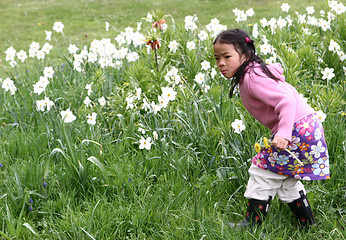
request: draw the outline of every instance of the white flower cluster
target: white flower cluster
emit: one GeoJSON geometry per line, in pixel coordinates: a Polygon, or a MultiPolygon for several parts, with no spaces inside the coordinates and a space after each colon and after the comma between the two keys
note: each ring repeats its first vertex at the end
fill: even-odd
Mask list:
{"type": "Polygon", "coordinates": [[[54,71],[52,67],[45,67],[44,72],[43,70],[44,76],[40,76],[40,78],[38,82],[36,82],[33,86],[33,90],[35,94],[41,95],[41,93],[45,91],[49,83],[49,79],[53,79],[54,71]]]}
{"type": "Polygon", "coordinates": [[[328,49],[334,53],[336,53],[339,57],[341,62],[345,60],[345,54],[338,43],[332,39],[330,40],[330,44],[328,48],[328,49]]]}
{"type": "MultiPolygon", "coordinates": [[[[171,87],[162,87],[161,90],[162,91],[161,95],[158,96],[158,104],[156,104],[153,100],[149,107],[152,113],[156,114],[158,112],[163,108],[165,108],[168,106],[169,102],[175,100],[177,92],[171,87]]],[[[146,109],[148,109],[148,105],[144,102],[143,108],[146,109]]]]}
{"type": "Polygon", "coordinates": [[[182,81],[177,68],[173,66],[167,73],[164,78],[165,78],[165,79],[168,83],[168,84],[173,86],[178,85],[182,81]]]}
{"type": "MultiPolygon", "coordinates": [[[[324,11],[320,11],[321,17],[317,18],[311,14],[315,13],[314,7],[310,6],[306,8],[306,14],[300,14],[296,11],[297,17],[297,22],[300,24],[305,24],[317,27],[319,27],[324,31],[331,30],[331,20],[335,19],[335,15],[341,14],[345,12],[345,6],[341,3],[337,3],[337,1],[328,1],[328,4],[331,10],[326,16],[324,11]]],[[[285,27],[289,27],[292,26],[293,19],[289,14],[284,18],[280,16],[278,19],[272,18],[268,21],[265,17],[260,20],[261,27],[270,27],[272,33],[275,33],[276,29],[281,29],[285,27]]],[[[281,5],[282,12],[289,12],[290,7],[286,2],[281,5]]],[[[309,34],[308,29],[304,27],[303,31],[307,34],[309,34]]]]}
{"type": "Polygon", "coordinates": [[[73,64],[76,71],[81,72],[82,70],[82,65],[84,61],[88,61],[90,63],[98,63],[101,68],[109,67],[113,67],[120,68],[122,64],[125,59],[129,62],[133,62],[139,59],[139,54],[136,52],[131,52],[128,47],[123,47],[122,44],[132,44],[136,47],[145,43],[145,37],[141,34],[137,32],[133,32],[133,28],[129,28],[124,32],[120,33],[116,38],[119,48],[117,48],[115,44],[113,44],[109,38],[104,38],[100,40],[94,39],[90,45],[89,52],[86,46],[78,53],[78,47],[71,43],[68,49],[71,55],[72,53],[74,60],[73,64]]]}
{"type": "Polygon", "coordinates": [[[195,31],[193,30],[197,29],[197,26],[195,22],[198,20],[197,16],[192,16],[188,15],[190,16],[186,16],[184,20],[185,24],[185,28],[188,32],[188,30],[195,31]]]}
{"type": "Polygon", "coordinates": [[[3,82],[2,80],[0,77],[0,82],[2,81],[2,87],[6,92],[9,91],[11,95],[14,95],[17,90],[16,86],[14,85],[14,81],[9,78],[6,78],[3,82]]]}
{"type": "MultiPolygon", "coordinates": [[[[44,76],[40,76],[40,78],[33,86],[33,92],[39,95],[46,90],[46,86],[47,87],[49,83],[49,79],[53,79],[54,74],[54,70],[53,67],[45,67],[43,72],[44,74],[44,76]]],[[[49,111],[54,104],[53,101],[50,100],[49,97],[45,96],[44,99],[36,101],[36,107],[37,111],[45,111],[45,110],[49,111]]]]}
{"type": "Polygon", "coordinates": [[[50,100],[49,97],[46,97],[42,100],[37,100],[36,103],[36,107],[37,111],[45,111],[45,107],[48,112],[54,104],[53,101],[50,100]]]}
{"type": "Polygon", "coordinates": [[[245,11],[244,10],[240,10],[236,8],[232,10],[236,17],[236,21],[237,23],[247,21],[247,18],[250,17],[251,17],[255,14],[253,8],[251,8],[245,11]]]}
{"type": "Polygon", "coordinates": [[[285,27],[289,27],[292,25],[293,21],[290,15],[289,15],[284,18],[280,16],[278,19],[272,18],[269,20],[265,19],[267,18],[262,18],[260,21],[260,23],[263,28],[268,27],[269,27],[273,35],[275,33],[277,28],[280,29],[284,28],[285,27]]]}
{"type": "MultiPolygon", "coordinates": [[[[45,59],[45,55],[50,53],[50,50],[54,47],[48,43],[44,44],[41,50],[39,49],[40,47],[39,43],[35,42],[33,42],[30,46],[29,53],[29,57],[35,57],[39,60],[45,59]]],[[[25,62],[25,61],[28,57],[27,53],[23,50],[21,50],[18,52],[11,46],[5,51],[6,57],[6,61],[10,62],[11,67],[15,67],[17,64],[15,57],[17,56],[18,60],[22,61],[20,62],[25,62]]]]}
{"type": "Polygon", "coordinates": [[[205,60],[201,62],[201,69],[202,71],[197,73],[195,76],[195,81],[200,87],[201,91],[206,93],[210,89],[210,85],[208,84],[208,80],[210,79],[214,79],[215,75],[216,77],[217,71],[213,68],[211,68],[210,62],[209,62],[205,60]]]}
{"type": "Polygon", "coordinates": [[[346,8],[341,1],[339,4],[337,1],[333,0],[332,1],[328,1],[328,5],[331,9],[331,11],[336,13],[338,15],[343,14],[346,10],[346,8]]]}
{"type": "MultiPolygon", "coordinates": [[[[225,25],[220,24],[220,21],[218,19],[214,18],[213,18],[210,23],[206,25],[207,32],[208,31],[211,35],[212,37],[216,37],[219,33],[225,30],[227,30],[227,26],[225,25]]],[[[198,36],[200,38],[201,38],[200,33],[198,36]]]]}
{"type": "Polygon", "coordinates": [[[267,35],[262,35],[261,38],[261,42],[262,40],[263,44],[259,45],[259,52],[264,55],[271,56],[265,60],[266,65],[267,64],[271,64],[275,62],[276,62],[277,56],[276,52],[274,51],[276,50],[270,43],[269,45],[269,41],[266,36],[267,35]]]}

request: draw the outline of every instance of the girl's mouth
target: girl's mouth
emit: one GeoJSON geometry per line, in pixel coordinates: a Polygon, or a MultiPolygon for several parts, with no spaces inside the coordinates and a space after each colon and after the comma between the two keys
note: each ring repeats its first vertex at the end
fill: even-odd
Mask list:
{"type": "Polygon", "coordinates": [[[227,72],[227,70],[222,70],[221,72],[222,74],[226,74],[227,72]]]}

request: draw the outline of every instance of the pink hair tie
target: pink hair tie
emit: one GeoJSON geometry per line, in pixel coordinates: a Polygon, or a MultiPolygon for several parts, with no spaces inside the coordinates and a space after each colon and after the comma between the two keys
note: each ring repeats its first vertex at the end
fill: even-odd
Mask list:
{"type": "Polygon", "coordinates": [[[245,39],[247,43],[252,41],[247,37],[245,39]]]}

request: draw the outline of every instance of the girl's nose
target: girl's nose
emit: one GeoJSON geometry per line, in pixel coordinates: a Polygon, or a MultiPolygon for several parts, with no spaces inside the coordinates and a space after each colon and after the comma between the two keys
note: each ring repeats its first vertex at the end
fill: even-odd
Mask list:
{"type": "Polygon", "coordinates": [[[220,60],[219,62],[219,66],[224,66],[225,65],[223,60],[220,60]]]}

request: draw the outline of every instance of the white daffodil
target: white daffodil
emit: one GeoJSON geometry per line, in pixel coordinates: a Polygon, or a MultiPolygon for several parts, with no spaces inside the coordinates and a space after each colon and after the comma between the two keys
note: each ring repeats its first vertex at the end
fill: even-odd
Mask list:
{"type": "Polygon", "coordinates": [[[210,69],[211,65],[210,67],[210,62],[207,61],[203,61],[201,64],[203,70],[206,70],[210,69]]]}
{"type": "Polygon", "coordinates": [[[188,50],[189,51],[196,49],[196,45],[194,41],[189,41],[188,43],[187,41],[186,47],[188,50]]]}
{"type": "Polygon", "coordinates": [[[244,13],[249,17],[252,17],[255,13],[253,9],[254,8],[251,8],[249,9],[244,13]]]}
{"type": "Polygon", "coordinates": [[[287,3],[283,3],[281,6],[282,11],[284,12],[288,12],[290,8],[289,4],[287,3]]]}
{"type": "Polygon", "coordinates": [[[140,100],[141,98],[142,89],[140,88],[135,88],[136,94],[135,93],[135,98],[136,100],[140,100]]]}
{"type": "Polygon", "coordinates": [[[323,76],[322,77],[323,80],[327,79],[325,80],[330,80],[336,75],[332,72],[334,72],[334,69],[332,68],[325,68],[322,72],[323,76]]]}
{"type": "Polygon", "coordinates": [[[158,104],[156,104],[153,100],[151,104],[150,103],[150,108],[151,112],[155,114],[161,110],[161,106],[158,104]]]}
{"type": "Polygon", "coordinates": [[[195,80],[198,84],[203,84],[205,81],[205,74],[201,73],[198,73],[195,77],[194,81],[195,80]]]}
{"type": "Polygon", "coordinates": [[[89,107],[92,102],[88,96],[86,96],[83,102],[86,106],[87,107],[89,107]]]}
{"type": "Polygon", "coordinates": [[[143,98],[143,102],[142,109],[144,109],[146,111],[150,110],[151,108],[150,102],[149,104],[146,98],[143,98]]]}
{"type": "Polygon", "coordinates": [[[29,49],[31,49],[35,52],[37,52],[39,50],[40,46],[41,45],[37,42],[32,42],[29,47],[29,49]]]}
{"type": "Polygon", "coordinates": [[[69,123],[73,122],[76,118],[75,114],[74,116],[70,109],[69,107],[66,111],[62,111],[60,112],[62,119],[65,123],[69,123]]]}
{"type": "Polygon", "coordinates": [[[26,52],[23,50],[21,50],[16,54],[19,60],[21,60],[21,62],[24,62],[27,58],[28,57],[26,52]]]}
{"type": "Polygon", "coordinates": [[[161,108],[166,108],[169,102],[169,99],[165,97],[161,96],[158,96],[158,101],[161,108]]]}
{"type": "Polygon", "coordinates": [[[129,62],[133,62],[138,60],[139,58],[139,54],[136,52],[131,52],[127,54],[126,58],[128,61],[129,62]]]}
{"type": "Polygon", "coordinates": [[[155,131],[153,131],[153,139],[156,140],[158,139],[158,133],[155,131]]]}
{"type": "Polygon", "coordinates": [[[153,144],[151,140],[152,140],[151,137],[147,137],[146,139],[143,137],[142,136],[139,142],[140,143],[139,148],[140,149],[144,149],[149,150],[151,149],[151,145],[153,144]]]}
{"type": "Polygon", "coordinates": [[[175,53],[178,48],[179,44],[176,40],[174,40],[170,42],[168,46],[170,50],[171,51],[175,53]]]}
{"type": "Polygon", "coordinates": [[[178,75],[174,75],[171,77],[174,81],[174,84],[178,84],[181,83],[181,79],[180,75],[176,74],[178,75]]]}
{"type": "Polygon", "coordinates": [[[279,19],[277,21],[277,25],[279,28],[280,29],[281,29],[286,26],[287,26],[287,22],[286,19],[285,19],[281,17],[279,17],[279,19]]]}
{"type": "Polygon", "coordinates": [[[98,101],[101,106],[105,106],[106,105],[106,101],[104,97],[102,95],[102,97],[98,99],[98,101]]]}
{"type": "Polygon", "coordinates": [[[53,105],[54,107],[54,102],[52,101],[47,97],[45,97],[43,101],[44,106],[48,109],[46,110],[49,111],[50,110],[53,105]]]}
{"type": "Polygon", "coordinates": [[[37,82],[37,83],[33,85],[34,89],[33,91],[39,95],[41,95],[41,93],[45,91],[45,86],[41,85],[40,82],[37,82]]]}
{"type": "Polygon", "coordinates": [[[142,133],[143,134],[147,133],[146,132],[146,130],[145,130],[143,125],[141,124],[139,124],[138,131],[142,133]]]}
{"type": "Polygon", "coordinates": [[[50,31],[45,31],[46,35],[46,39],[47,41],[51,41],[52,32],[50,31]]]}
{"type": "Polygon", "coordinates": [[[235,121],[231,123],[231,125],[235,133],[240,134],[244,129],[245,131],[245,125],[244,125],[242,120],[236,119],[235,120],[235,121]]]}
{"type": "Polygon", "coordinates": [[[202,29],[198,35],[198,37],[201,41],[205,41],[208,37],[208,33],[205,31],[203,30],[202,29]]]}
{"type": "Polygon", "coordinates": [[[93,63],[95,63],[97,60],[97,54],[93,53],[94,52],[89,52],[87,58],[88,58],[88,62],[93,63]]]}
{"type": "Polygon", "coordinates": [[[2,87],[6,92],[9,91],[10,91],[11,95],[13,95],[16,91],[17,89],[14,84],[14,81],[9,78],[6,78],[2,83],[2,87]]]}
{"type": "Polygon", "coordinates": [[[307,6],[306,10],[309,15],[313,14],[315,11],[314,7],[312,6],[308,7],[307,6]]]}
{"type": "Polygon", "coordinates": [[[263,27],[267,27],[268,26],[268,22],[266,18],[262,18],[260,21],[261,26],[263,27]]]}
{"type": "Polygon", "coordinates": [[[162,91],[162,95],[160,95],[164,98],[166,98],[170,101],[176,100],[175,99],[177,93],[176,90],[175,92],[173,88],[169,87],[162,87],[161,89],[162,91]]]}
{"type": "Polygon", "coordinates": [[[62,34],[64,26],[62,23],[63,22],[58,21],[60,22],[55,22],[52,29],[57,32],[61,32],[62,34]]]}
{"type": "Polygon", "coordinates": [[[42,47],[42,51],[43,51],[47,54],[49,54],[51,49],[54,47],[50,44],[49,43],[45,43],[42,47]]]}
{"type": "Polygon", "coordinates": [[[211,71],[211,73],[210,74],[212,79],[214,79],[218,72],[214,69],[216,68],[212,68],[211,71]]]}
{"type": "Polygon", "coordinates": [[[45,57],[45,52],[42,50],[38,50],[36,53],[36,58],[39,60],[43,60],[45,57]]]}
{"type": "Polygon", "coordinates": [[[92,88],[93,82],[90,84],[86,84],[85,88],[87,91],[88,89],[87,94],[89,97],[92,91],[91,86],[92,88]]]}
{"type": "Polygon", "coordinates": [[[337,54],[340,58],[340,60],[341,62],[345,60],[346,59],[345,54],[342,50],[339,50],[337,53],[337,54]]]}
{"type": "Polygon", "coordinates": [[[328,47],[329,51],[331,51],[335,53],[336,52],[340,50],[340,46],[337,42],[332,39],[331,38],[330,43],[328,47]]]}
{"type": "Polygon", "coordinates": [[[16,55],[16,51],[12,46],[10,47],[5,51],[6,57],[6,61],[14,61],[16,55]]]}
{"type": "Polygon", "coordinates": [[[54,73],[53,67],[49,66],[51,67],[45,67],[43,73],[44,73],[44,77],[47,78],[51,78],[52,80],[54,73]]]}
{"type": "Polygon", "coordinates": [[[322,110],[320,110],[316,112],[316,118],[320,120],[322,122],[324,122],[327,116],[322,110]]]}
{"type": "Polygon", "coordinates": [[[82,72],[81,62],[79,61],[73,61],[73,69],[79,72],[82,72]]]}
{"type": "Polygon", "coordinates": [[[69,44],[68,50],[70,54],[76,54],[78,50],[78,47],[74,44],[69,44]]]}
{"type": "Polygon", "coordinates": [[[36,110],[39,111],[44,111],[45,109],[45,105],[44,100],[37,100],[36,103],[36,110]]]}
{"type": "Polygon", "coordinates": [[[133,109],[134,107],[134,103],[135,97],[133,95],[129,95],[125,100],[127,104],[126,109],[133,109]]]}
{"type": "Polygon", "coordinates": [[[37,82],[33,85],[34,89],[34,93],[36,93],[40,95],[41,93],[45,91],[46,88],[49,83],[49,82],[47,78],[43,76],[41,76],[39,81],[37,82]]]}
{"type": "Polygon", "coordinates": [[[252,37],[254,38],[258,38],[259,34],[258,23],[255,23],[253,26],[252,37]]]}
{"type": "Polygon", "coordinates": [[[272,49],[272,46],[269,44],[265,44],[267,43],[260,45],[260,52],[264,55],[266,55],[270,53],[272,49]]]}
{"type": "Polygon", "coordinates": [[[90,115],[91,114],[87,115],[87,123],[91,125],[95,125],[96,123],[96,121],[97,113],[94,112],[90,115]]]}

